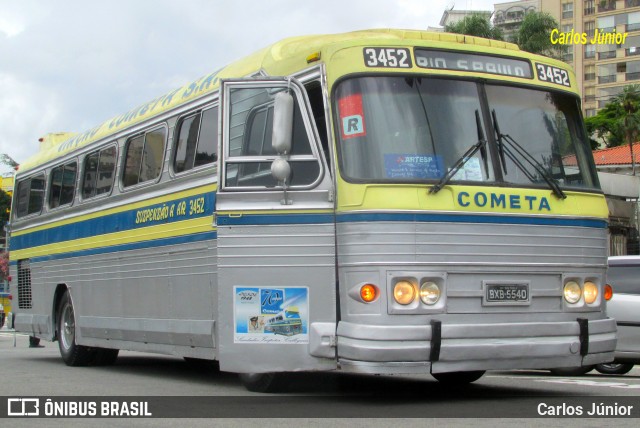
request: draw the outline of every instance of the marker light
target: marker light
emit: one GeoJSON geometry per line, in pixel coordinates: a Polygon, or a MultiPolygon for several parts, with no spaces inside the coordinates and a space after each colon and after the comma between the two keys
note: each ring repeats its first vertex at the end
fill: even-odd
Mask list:
{"type": "Polygon", "coordinates": [[[361,287],[360,292],[360,296],[363,301],[367,303],[373,302],[377,297],[377,289],[374,285],[370,284],[366,284],[361,287]]]}
{"type": "Polygon", "coordinates": [[[433,282],[426,282],[421,285],[420,292],[420,298],[424,304],[429,305],[433,305],[438,302],[441,294],[440,288],[433,282]]]}
{"type": "Polygon", "coordinates": [[[570,281],[565,284],[564,289],[564,297],[567,302],[571,304],[575,304],[580,300],[582,292],[580,287],[578,283],[574,281],[570,281]]]}
{"type": "Polygon", "coordinates": [[[414,287],[412,283],[405,280],[401,280],[396,283],[394,287],[393,294],[396,302],[402,305],[407,305],[414,301],[416,292],[414,287]]]}
{"type": "Polygon", "coordinates": [[[307,63],[310,63],[318,61],[321,59],[321,54],[320,52],[316,52],[314,53],[309,55],[306,59],[307,63]]]}
{"type": "Polygon", "coordinates": [[[605,300],[609,301],[612,298],[613,294],[613,290],[611,285],[610,284],[606,284],[604,290],[604,296],[605,300]]]}
{"type": "Polygon", "coordinates": [[[586,281],[584,285],[584,292],[583,290],[585,303],[589,304],[593,304],[596,300],[598,295],[598,288],[596,284],[590,281],[586,281]]]}

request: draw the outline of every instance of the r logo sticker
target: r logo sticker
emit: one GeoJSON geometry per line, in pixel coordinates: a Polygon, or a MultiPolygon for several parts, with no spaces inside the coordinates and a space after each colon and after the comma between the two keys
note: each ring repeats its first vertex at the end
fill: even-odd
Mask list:
{"type": "Polygon", "coordinates": [[[339,112],[342,124],[342,138],[345,139],[364,136],[366,135],[366,130],[363,107],[362,98],[362,94],[354,94],[341,98],[339,101],[339,112]]]}

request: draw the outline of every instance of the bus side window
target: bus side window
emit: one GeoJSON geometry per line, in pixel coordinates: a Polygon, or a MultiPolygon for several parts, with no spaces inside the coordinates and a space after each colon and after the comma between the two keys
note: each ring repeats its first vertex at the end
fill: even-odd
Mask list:
{"type": "Polygon", "coordinates": [[[111,192],[113,184],[116,161],[116,146],[111,146],[101,150],[91,153],[85,157],[82,190],[82,198],[87,199],[99,195],[111,192]]]}
{"type": "Polygon", "coordinates": [[[321,141],[322,149],[328,165],[330,165],[330,153],[328,144],[327,129],[324,101],[320,82],[314,81],[305,86],[311,107],[313,116],[319,136],[321,141]]]}
{"type": "Polygon", "coordinates": [[[213,107],[193,115],[181,119],[178,124],[177,139],[175,146],[175,153],[173,163],[173,169],[175,173],[183,172],[197,167],[215,162],[217,159],[218,115],[218,107],[213,107]]]}
{"type": "MultiPolygon", "coordinates": [[[[231,90],[230,111],[229,157],[226,163],[226,186],[241,187],[260,187],[275,188],[278,184],[271,174],[271,164],[277,156],[271,144],[273,121],[273,102],[276,92],[269,89],[241,89],[231,90]]],[[[320,165],[313,153],[306,126],[302,117],[302,111],[296,95],[294,98],[293,142],[289,157],[292,173],[288,186],[306,186],[312,184],[320,174],[320,165]]]]}
{"type": "Polygon", "coordinates": [[[50,177],[49,206],[50,208],[54,208],[72,203],[75,192],[75,185],[77,173],[77,163],[76,161],[53,168],[50,177]]]}
{"type": "Polygon", "coordinates": [[[44,198],[45,178],[44,174],[40,174],[19,182],[18,184],[17,199],[17,209],[16,213],[17,217],[22,217],[41,212],[43,205],[44,198]]]}
{"type": "Polygon", "coordinates": [[[123,187],[127,187],[156,179],[161,175],[164,156],[164,145],[166,134],[165,128],[160,128],[147,132],[143,135],[131,138],[127,143],[126,148],[123,182],[123,187]]]}

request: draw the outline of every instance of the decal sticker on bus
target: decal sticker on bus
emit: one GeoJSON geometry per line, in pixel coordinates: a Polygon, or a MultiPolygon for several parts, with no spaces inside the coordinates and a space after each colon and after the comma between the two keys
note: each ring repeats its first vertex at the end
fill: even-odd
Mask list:
{"type": "Polygon", "coordinates": [[[309,342],[308,333],[308,287],[234,287],[234,343],[270,343],[305,344],[309,342]]]}
{"type": "Polygon", "coordinates": [[[384,154],[385,170],[387,178],[404,178],[427,179],[436,179],[442,177],[444,169],[442,156],[407,154],[384,154]]]}
{"type": "Polygon", "coordinates": [[[362,100],[362,94],[354,94],[341,98],[339,101],[339,110],[340,114],[342,138],[345,139],[366,136],[366,130],[362,100]]]}

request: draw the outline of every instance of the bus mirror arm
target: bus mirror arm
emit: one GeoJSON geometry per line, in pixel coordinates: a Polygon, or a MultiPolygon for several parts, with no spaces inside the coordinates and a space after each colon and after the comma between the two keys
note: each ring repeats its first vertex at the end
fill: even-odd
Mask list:
{"type": "Polygon", "coordinates": [[[284,199],[280,201],[282,205],[291,205],[292,202],[287,196],[288,181],[290,180],[291,174],[291,167],[289,163],[285,158],[279,158],[275,159],[271,165],[271,173],[274,178],[277,182],[282,184],[283,189],[284,193],[284,199]]]}

